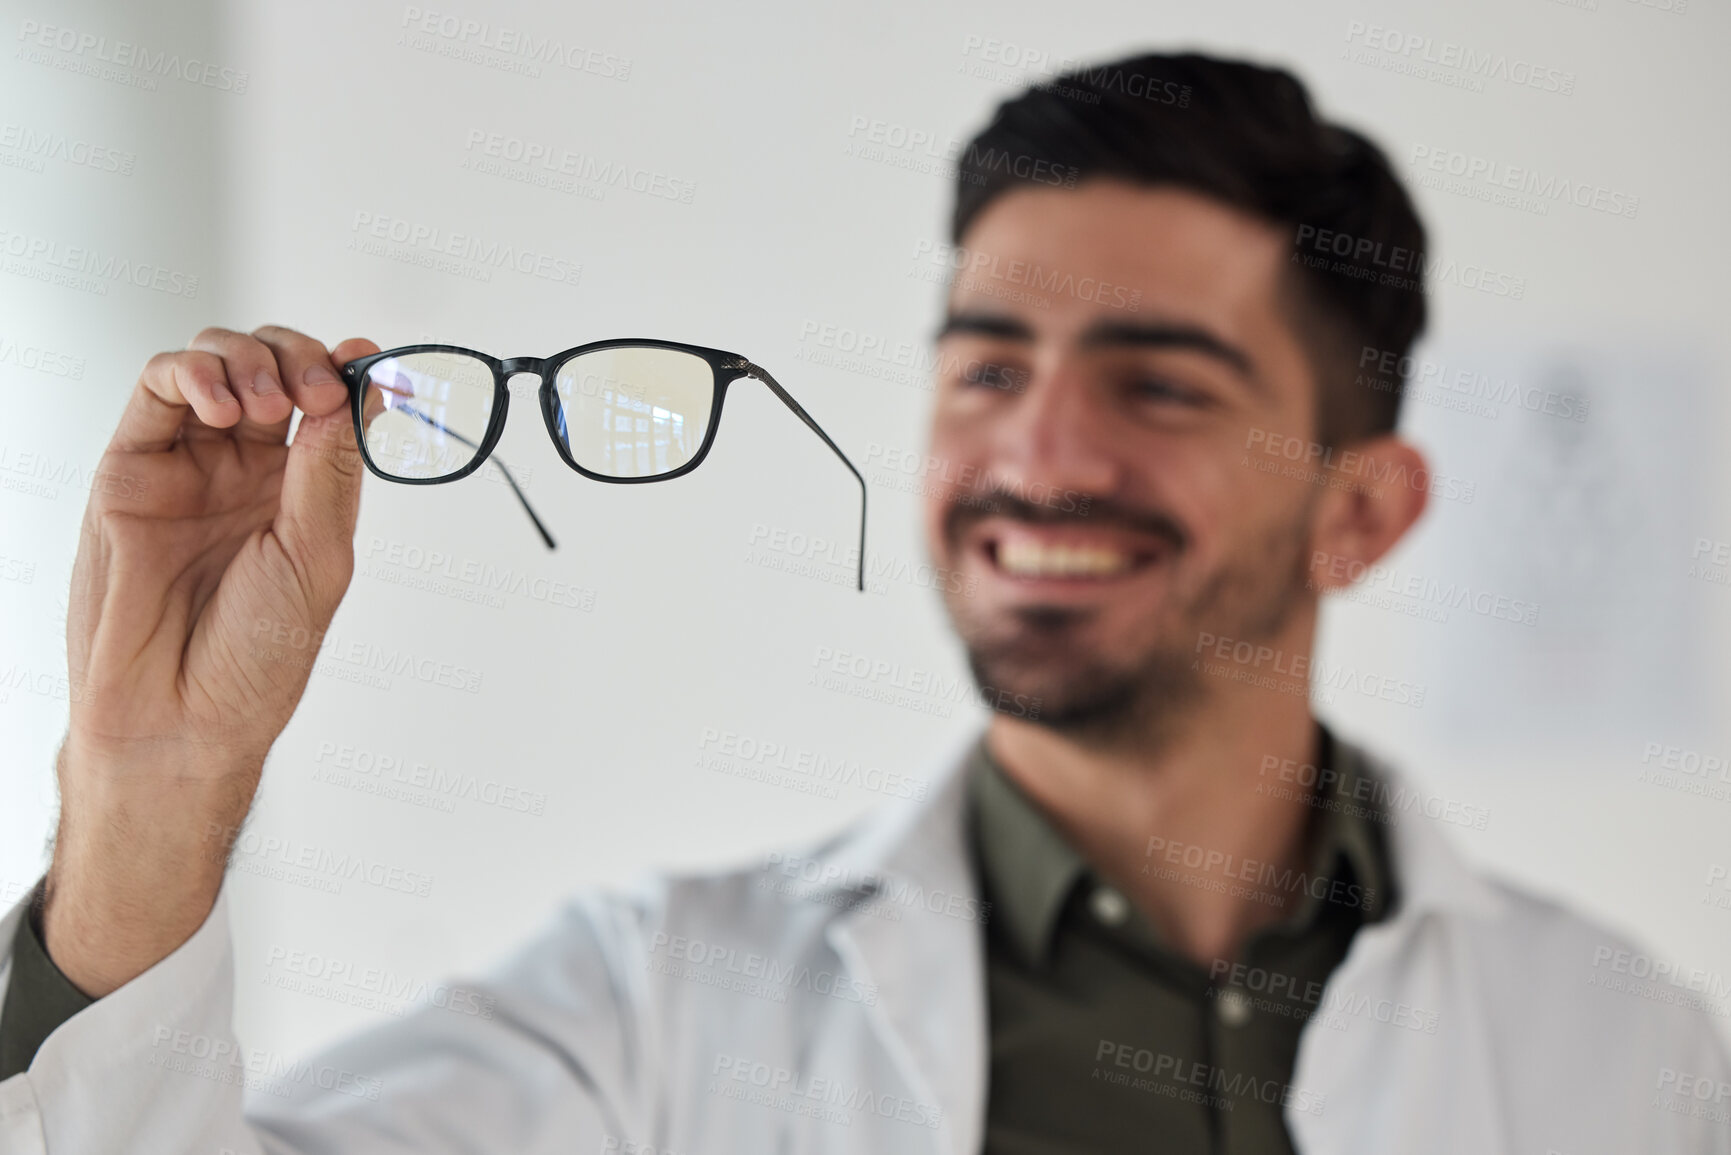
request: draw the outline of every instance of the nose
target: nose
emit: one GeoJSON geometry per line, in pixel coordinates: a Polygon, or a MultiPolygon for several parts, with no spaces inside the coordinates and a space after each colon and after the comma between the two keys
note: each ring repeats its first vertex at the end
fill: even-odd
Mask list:
{"type": "Polygon", "coordinates": [[[1066,358],[1033,369],[1019,398],[1009,407],[993,435],[988,469],[1023,497],[1039,486],[1047,492],[1111,497],[1122,483],[1124,472],[1115,434],[1122,418],[1112,413],[1109,403],[1076,363],[1066,358]]]}

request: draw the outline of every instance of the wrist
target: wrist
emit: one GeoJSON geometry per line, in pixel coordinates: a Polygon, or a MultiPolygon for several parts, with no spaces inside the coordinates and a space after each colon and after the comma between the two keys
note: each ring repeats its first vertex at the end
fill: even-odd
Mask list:
{"type": "Polygon", "coordinates": [[[222,885],[229,851],[249,808],[259,772],[245,767],[210,776],[154,762],[146,757],[98,758],[69,741],[60,756],[61,810],[42,906],[43,943],[53,961],[77,988],[95,997],[108,993],[160,961],[192,935],[208,916],[222,885]]]}
{"type": "Polygon", "coordinates": [[[75,837],[56,843],[53,860],[44,882],[38,924],[42,945],[55,965],[77,988],[93,998],[106,995],[165,958],[195,933],[207,918],[221,890],[224,872],[220,853],[195,845],[179,849],[160,843],[149,846],[106,844],[99,849],[75,837]]]}
{"type": "Polygon", "coordinates": [[[261,772],[270,744],[256,750],[192,741],[177,736],[113,739],[70,728],[57,754],[56,768],[63,790],[69,783],[123,794],[130,790],[143,793],[169,782],[189,800],[208,796],[213,804],[221,806],[223,797],[234,792],[237,784],[243,784],[249,798],[261,772]]]}

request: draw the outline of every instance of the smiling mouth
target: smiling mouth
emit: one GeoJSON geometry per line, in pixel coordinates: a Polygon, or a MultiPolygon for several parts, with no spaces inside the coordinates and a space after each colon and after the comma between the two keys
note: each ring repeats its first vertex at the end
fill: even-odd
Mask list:
{"type": "Polygon", "coordinates": [[[1021,580],[1091,582],[1110,581],[1138,573],[1166,557],[1170,551],[1164,544],[1132,543],[1096,532],[1061,532],[1016,525],[994,530],[979,538],[979,547],[994,570],[1007,577],[1021,580]]]}

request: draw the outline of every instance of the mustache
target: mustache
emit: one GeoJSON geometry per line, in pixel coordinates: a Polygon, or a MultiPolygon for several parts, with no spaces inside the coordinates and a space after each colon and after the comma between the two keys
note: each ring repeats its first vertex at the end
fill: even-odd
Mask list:
{"type": "Polygon", "coordinates": [[[1190,535],[1175,518],[1161,510],[1133,509],[1121,503],[1081,494],[1069,509],[1030,500],[1000,483],[954,497],[944,515],[944,529],[947,540],[954,545],[966,531],[985,518],[997,516],[1038,525],[1072,525],[1110,528],[1160,538],[1177,553],[1189,547],[1190,535]]]}

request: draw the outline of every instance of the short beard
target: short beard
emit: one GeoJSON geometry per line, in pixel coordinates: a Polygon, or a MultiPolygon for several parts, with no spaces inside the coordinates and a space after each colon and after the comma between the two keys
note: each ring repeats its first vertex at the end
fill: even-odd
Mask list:
{"type": "MultiPolygon", "coordinates": [[[[1151,749],[1165,746],[1182,731],[1185,718],[1211,689],[1198,659],[1196,641],[1204,632],[1239,642],[1261,642],[1280,634],[1305,599],[1311,503],[1297,515],[1269,531],[1252,549],[1220,568],[1183,610],[1169,640],[1155,645],[1127,670],[1095,662],[1068,679],[1061,692],[1031,695],[1015,673],[1017,644],[965,639],[969,669],[983,700],[997,711],[1039,725],[1078,745],[1102,752],[1151,749]]],[[[1024,629],[1061,629],[1071,616],[1067,610],[1037,609],[1020,615],[1024,629]]]]}

